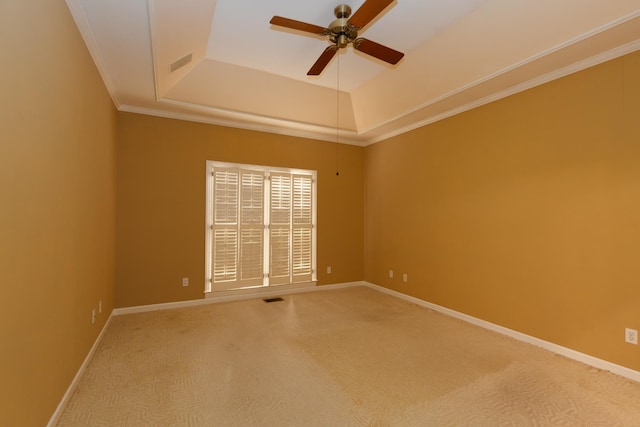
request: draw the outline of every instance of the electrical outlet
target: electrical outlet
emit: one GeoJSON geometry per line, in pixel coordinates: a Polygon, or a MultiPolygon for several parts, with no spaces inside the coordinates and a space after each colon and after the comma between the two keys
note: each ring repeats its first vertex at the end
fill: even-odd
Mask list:
{"type": "Polygon", "coordinates": [[[405,272],[403,275],[403,282],[406,282],[404,283],[408,282],[408,276],[405,272]]]}
{"type": "Polygon", "coordinates": [[[188,287],[189,285],[189,278],[187,277],[183,277],[182,280],[182,286],[184,287],[188,287]]]}
{"type": "Polygon", "coordinates": [[[331,274],[332,272],[332,267],[330,266],[328,266],[326,270],[327,272],[327,274],[331,274]]]}
{"type": "Polygon", "coordinates": [[[636,345],[638,345],[638,331],[634,329],[626,328],[625,329],[625,342],[636,345]]]}
{"type": "Polygon", "coordinates": [[[393,270],[389,270],[389,278],[393,278],[394,277],[394,273],[393,270]]]}
{"type": "Polygon", "coordinates": [[[94,324],[96,319],[96,310],[94,309],[92,309],[92,315],[91,320],[93,325],[94,324]]]}

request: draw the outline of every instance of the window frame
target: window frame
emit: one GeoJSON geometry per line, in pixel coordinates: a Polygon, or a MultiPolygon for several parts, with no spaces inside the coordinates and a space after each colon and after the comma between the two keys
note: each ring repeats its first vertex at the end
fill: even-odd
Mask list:
{"type": "MultiPolygon", "coordinates": [[[[275,289],[303,287],[314,285],[317,281],[317,171],[309,170],[236,163],[207,160],[206,165],[205,228],[205,279],[204,294],[210,294],[255,289],[275,289]],[[213,273],[214,262],[213,258],[214,244],[213,238],[215,230],[214,217],[214,172],[217,169],[238,170],[238,188],[241,188],[242,172],[247,171],[264,173],[263,188],[263,224],[264,228],[263,249],[263,277],[262,284],[250,284],[245,286],[237,276],[235,281],[215,285],[213,273]],[[290,280],[284,282],[280,280],[271,281],[269,275],[270,271],[270,254],[271,246],[270,242],[271,226],[271,174],[288,174],[291,178],[293,191],[293,178],[297,176],[311,177],[311,274],[305,276],[303,281],[294,282],[293,247],[293,238],[289,242],[290,280]]],[[[291,235],[293,236],[295,221],[291,220],[291,235]]],[[[238,259],[236,269],[238,275],[240,271],[240,259],[238,259]]],[[[241,227],[239,223],[241,213],[238,209],[238,231],[241,227]]],[[[239,206],[241,197],[240,189],[237,198],[239,206]]],[[[291,210],[292,218],[294,209],[292,205],[291,210]]],[[[237,244],[241,246],[238,239],[237,244]]]]}

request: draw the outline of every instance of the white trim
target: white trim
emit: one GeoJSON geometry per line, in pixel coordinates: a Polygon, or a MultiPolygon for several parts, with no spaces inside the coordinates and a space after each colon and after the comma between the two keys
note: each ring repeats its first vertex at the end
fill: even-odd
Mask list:
{"type": "Polygon", "coordinates": [[[224,168],[233,168],[264,172],[276,172],[294,174],[298,174],[313,175],[316,180],[317,170],[271,166],[251,164],[229,162],[213,160],[206,160],[207,172],[209,175],[213,167],[224,168]]]}
{"type": "MultiPolygon", "coordinates": [[[[555,52],[557,47],[536,55],[430,100],[368,129],[355,131],[340,129],[340,139],[339,143],[364,147],[374,144],[499,100],[631,53],[640,50],[640,40],[636,40],[550,72],[443,112],[373,137],[366,136],[385,126],[393,126],[393,122],[456,95],[480,85],[555,52]]],[[[268,118],[259,115],[174,101],[162,98],[157,101],[175,105],[209,111],[215,114],[226,114],[230,118],[215,117],[168,111],[116,103],[119,111],[234,128],[324,141],[335,142],[335,128],[297,122],[284,119],[268,118]]],[[[624,18],[622,22],[635,18],[635,14],[624,18]]],[[[559,46],[563,49],[571,44],[559,46]]],[[[616,20],[616,26],[621,23],[616,20]]]]}
{"type": "Polygon", "coordinates": [[[79,1],[80,0],[66,0],[67,6],[72,16],[88,50],[95,64],[114,105],[119,109],[120,105],[120,101],[118,100],[117,91],[111,75],[101,54],[99,47],[88,20],[79,1]]]}
{"type": "Polygon", "coordinates": [[[157,59],[155,38],[154,35],[154,31],[156,27],[154,17],[155,19],[155,14],[154,5],[152,0],[147,0],[147,12],[149,33],[150,47],[152,59],[154,92],[156,103],[161,99],[160,93],[159,82],[159,78],[158,74],[159,66],[157,59]]]}
{"type": "MultiPolygon", "coordinates": [[[[498,70],[478,79],[412,108],[396,116],[365,130],[359,130],[358,134],[366,134],[378,128],[437,103],[468,90],[527,65],[532,64],[536,61],[575,45],[601,33],[605,32],[634,19],[640,17],[640,9],[629,14],[547,49],[530,56],[504,68],[498,70]]],[[[634,51],[624,51],[624,46],[635,45],[637,40],[590,57],[548,73],[543,76],[529,80],[534,81],[540,80],[542,84],[581,70],[591,67],[634,51]],[[582,67],[574,67],[578,64],[587,64],[582,67]],[[563,73],[567,69],[575,69],[567,73],[563,73]],[[546,76],[550,78],[543,80],[546,76]]],[[[498,93],[507,93],[514,94],[527,89],[529,86],[511,93],[511,89],[528,85],[528,81],[498,93]]],[[[460,110],[459,107],[451,111],[460,110]]]]}
{"type": "Polygon", "coordinates": [[[264,286],[240,289],[235,289],[223,291],[219,291],[205,292],[205,299],[214,302],[220,302],[233,301],[254,298],[260,298],[274,296],[278,296],[294,292],[308,292],[314,290],[316,286],[315,282],[309,282],[307,283],[264,286]]]}
{"type": "MultiPolygon", "coordinates": [[[[371,145],[425,126],[499,100],[578,72],[640,50],[640,40],[634,41],[571,64],[548,73],[491,94],[455,108],[449,109],[439,114],[433,115],[426,119],[418,121],[383,134],[377,137],[367,139],[365,146],[371,145]]],[[[396,120],[400,120],[408,115],[471,89],[492,79],[504,75],[513,70],[513,66],[447,93],[383,123],[377,125],[373,128],[361,133],[365,134],[385,125],[389,125],[396,120]]],[[[515,64],[519,66],[526,65],[526,61],[524,64],[515,64]]]]}
{"type": "Polygon", "coordinates": [[[155,304],[118,308],[113,309],[113,315],[116,316],[130,314],[140,313],[156,311],[171,309],[204,305],[210,303],[204,299],[200,299],[196,300],[190,300],[155,304]]]}
{"type": "Polygon", "coordinates": [[[602,370],[608,371],[636,382],[640,382],[640,372],[629,368],[576,351],[511,329],[438,305],[386,288],[367,282],[363,282],[365,286],[370,288],[395,297],[438,312],[446,315],[486,329],[544,349],[563,356],[602,370]]]}
{"type": "Polygon", "coordinates": [[[265,287],[242,289],[219,292],[210,292],[205,295],[205,300],[216,303],[243,300],[248,299],[261,298],[311,292],[326,290],[328,285],[316,286],[314,281],[307,284],[281,285],[265,287]]]}
{"type": "Polygon", "coordinates": [[[210,228],[213,223],[213,203],[207,203],[208,200],[213,200],[213,179],[211,167],[208,160],[205,163],[206,172],[205,170],[206,184],[205,207],[205,254],[204,252],[205,260],[205,274],[204,278],[205,280],[203,289],[208,290],[211,286],[210,278],[212,277],[212,267],[211,256],[213,252],[213,247],[212,236],[210,232],[210,228]]]}
{"type": "MultiPolygon", "coordinates": [[[[640,11],[636,11],[551,48],[545,50],[511,65],[421,104],[413,108],[364,130],[350,130],[340,129],[340,143],[359,146],[368,146],[399,135],[510,96],[639,50],[640,39],[611,49],[492,94],[407,125],[376,136],[366,136],[385,126],[393,126],[393,122],[442,101],[520,68],[603,32],[625,23],[640,16],[640,11]]],[[[129,105],[117,105],[120,111],[130,112],[166,118],[196,122],[296,137],[335,142],[335,128],[269,117],[248,113],[160,98],[159,102],[205,111],[228,116],[228,118],[204,116],[198,113],[192,114],[166,111],[129,105]]]]}
{"type": "Polygon", "coordinates": [[[206,170],[205,253],[205,281],[203,289],[205,293],[264,286],[281,286],[292,283],[296,288],[306,282],[317,282],[317,236],[315,232],[317,215],[317,188],[318,172],[314,170],[236,163],[213,160],[206,160],[206,170]],[[242,230],[248,227],[255,231],[259,231],[255,224],[245,225],[240,219],[244,184],[243,177],[247,174],[258,174],[262,176],[262,186],[263,204],[261,209],[263,233],[262,247],[263,253],[263,275],[249,279],[241,279],[243,263],[248,262],[255,266],[255,259],[242,257],[242,230]],[[272,244],[270,233],[273,228],[271,220],[271,192],[275,183],[275,177],[282,177],[289,184],[282,184],[290,190],[290,201],[288,226],[283,227],[289,231],[288,245],[289,249],[289,257],[287,264],[288,275],[275,277],[270,274],[273,267],[271,255],[272,244]],[[234,280],[223,280],[215,282],[214,266],[215,236],[218,229],[237,231],[235,241],[236,245],[235,274],[234,280]],[[236,190],[237,202],[235,222],[219,224],[214,220],[217,201],[215,194],[217,172],[237,176],[238,181],[236,190]],[[294,258],[295,254],[293,240],[294,232],[297,228],[311,230],[310,253],[311,271],[305,274],[295,274],[294,258]],[[295,224],[293,216],[297,201],[294,190],[296,179],[302,179],[311,185],[310,203],[311,209],[311,224],[295,224]]]}
{"type": "Polygon", "coordinates": [[[182,301],[120,308],[113,309],[113,316],[139,313],[205,305],[226,302],[253,299],[284,295],[304,293],[328,290],[333,289],[340,289],[357,286],[365,286],[365,282],[348,282],[339,284],[315,286],[311,284],[301,287],[291,287],[292,285],[286,285],[276,286],[277,289],[261,288],[253,288],[243,289],[221,292],[208,292],[204,299],[182,301]]]}
{"type": "Polygon", "coordinates": [[[47,423],[47,427],[54,427],[58,424],[59,419],[78,385],[80,380],[93,356],[105,333],[110,323],[113,316],[113,310],[112,312],[98,335],[91,348],[63,396],[54,412],[47,423]]]}
{"type": "MultiPolygon", "coordinates": [[[[218,108],[202,106],[194,104],[171,102],[163,97],[158,102],[175,105],[181,107],[192,108],[227,116],[230,118],[206,116],[199,114],[193,114],[169,111],[126,104],[119,105],[117,110],[121,111],[158,117],[234,128],[294,137],[332,142],[336,142],[335,132],[337,128],[303,123],[285,119],[269,118],[259,115],[218,108]]],[[[340,144],[360,146],[366,145],[366,140],[353,138],[359,134],[351,130],[340,129],[340,144]]]]}

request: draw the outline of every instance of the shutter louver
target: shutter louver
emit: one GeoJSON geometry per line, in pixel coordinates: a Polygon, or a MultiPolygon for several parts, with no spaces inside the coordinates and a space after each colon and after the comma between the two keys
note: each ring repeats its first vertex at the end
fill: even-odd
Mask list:
{"type": "Polygon", "coordinates": [[[240,257],[240,275],[239,279],[242,286],[262,285],[263,275],[264,219],[263,215],[264,209],[264,173],[251,171],[241,171],[241,188],[240,257]]]}

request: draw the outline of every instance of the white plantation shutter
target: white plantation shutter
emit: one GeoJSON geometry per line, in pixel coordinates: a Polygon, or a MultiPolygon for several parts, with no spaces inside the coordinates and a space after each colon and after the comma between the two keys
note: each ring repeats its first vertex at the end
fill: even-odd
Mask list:
{"type": "Polygon", "coordinates": [[[255,285],[262,285],[263,279],[264,214],[264,172],[250,171],[241,171],[240,212],[240,254],[239,258],[240,284],[244,286],[255,285]]]}
{"type": "Polygon", "coordinates": [[[208,282],[205,291],[311,282],[315,280],[315,191],[314,172],[300,171],[270,170],[263,167],[206,162],[210,173],[207,183],[207,272],[208,282]]]}
{"type": "Polygon", "coordinates": [[[264,214],[264,171],[250,171],[232,168],[215,168],[213,172],[213,190],[214,194],[213,215],[213,266],[212,270],[213,284],[217,289],[228,289],[237,287],[262,285],[263,279],[264,214]]]}
{"type": "Polygon", "coordinates": [[[238,189],[239,174],[237,170],[231,169],[215,169],[214,174],[214,197],[213,246],[213,283],[235,282],[237,278],[238,252],[238,189]]]}
{"type": "Polygon", "coordinates": [[[270,180],[271,191],[270,192],[270,216],[271,220],[270,227],[270,266],[269,283],[272,285],[291,283],[291,265],[290,261],[291,255],[291,228],[292,200],[291,175],[282,173],[272,173],[270,180]]]}
{"type": "Polygon", "coordinates": [[[312,207],[313,193],[312,195],[313,182],[312,177],[300,175],[292,175],[293,191],[293,201],[292,205],[293,209],[292,222],[292,282],[310,281],[312,277],[312,238],[313,224],[312,207]]]}
{"type": "Polygon", "coordinates": [[[313,196],[312,192],[313,178],[307,175],[271,173],[271,187],[270,264],[270,284],[277,284],[303,282],[312,280],[312,241],[313,223],[312,206],[313,196]]]}

